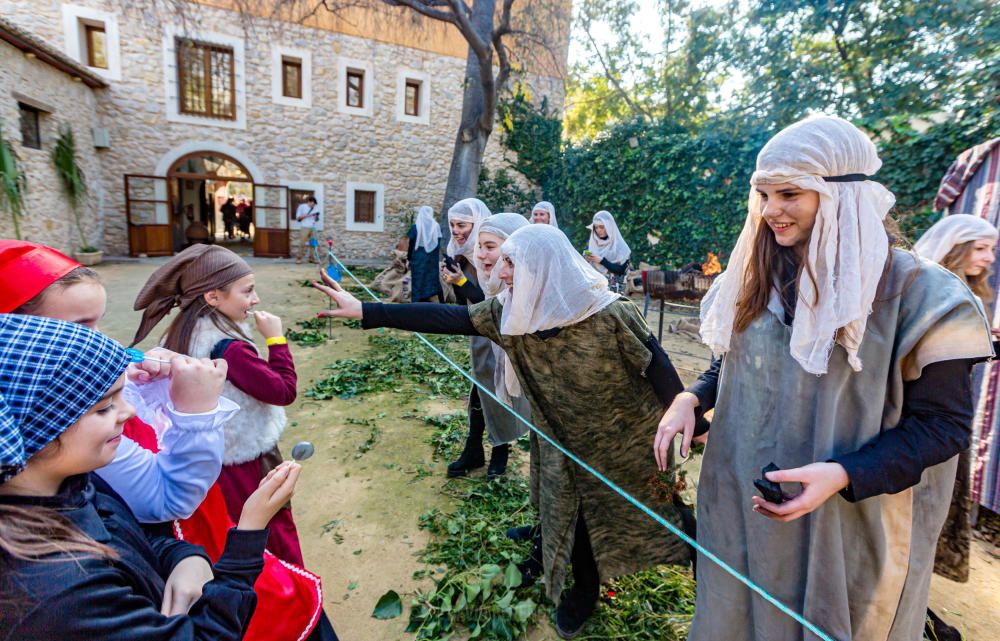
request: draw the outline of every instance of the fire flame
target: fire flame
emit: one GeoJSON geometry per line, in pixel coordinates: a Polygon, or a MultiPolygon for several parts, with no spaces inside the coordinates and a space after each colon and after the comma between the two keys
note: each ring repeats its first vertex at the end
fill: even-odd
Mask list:
{"type": "Polygon", "coordinates": [[[721,264],[717,256],[713,253],[709,251],[707,261],[701,265],[703,274],[706,276],[712,276],[722,272],[721,264]]]}

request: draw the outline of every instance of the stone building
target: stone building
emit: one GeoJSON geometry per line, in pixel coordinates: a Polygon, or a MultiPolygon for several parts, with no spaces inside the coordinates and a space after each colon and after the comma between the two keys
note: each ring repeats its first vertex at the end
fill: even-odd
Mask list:
{"type": "MultiPolygon", "coordinates": [[[[190,3],[184,16],[163,15],[117,0],[0,0],[0,128],[20,159],[29,183],[21,235],[71,252],[88,243],[110,254],[170,255],[202,236],[222,240],[225,231],[219,207],[230,197],[250,203],[255,255],[286,256],[295,249],[295,208],[310,194],[319,200],[321,238],[331,238],[339,255],[356,260],[383,257],[404,233],[416,205],[441,205],[460,116],[467,44],[453,27],[425,20],[388,27],[371,14],[350,21],[318,16],[308,21],[250,18],[229,9],[225,0],[190,3]],[[77,210],[84,238],[80,237],[50,157],[56,138],[65,126],[74,130],[78,161],[90,189],[77,210]]],[[[528,75],[525,80],[534,97],[560,109],[563,103],[563,83],[558,73],[528,75]]],[[[494,134],[487,150],[486,166],[500,166],[503,153],[494,134]]],[[[0,237],[14,236],[10,214],[0,211],[0,237]]]]}

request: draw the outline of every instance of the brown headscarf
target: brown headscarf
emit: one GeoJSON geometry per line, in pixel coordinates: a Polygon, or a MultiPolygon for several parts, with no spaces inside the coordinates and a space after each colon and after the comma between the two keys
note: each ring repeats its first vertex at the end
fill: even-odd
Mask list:
{"type": "Polygon", "coordinates": [[[223,287],[232,282],[252,273],[250,266],[239,256],[228,249],[218,246],[198,244],[184,250],[172,258],[152,274],[138,295],[133,307],[135,311],[144,310],[140,326],[131,344],[135,345],[142,341],[173,307],[178,306],[183,310],[209,292],[223,287]]]}

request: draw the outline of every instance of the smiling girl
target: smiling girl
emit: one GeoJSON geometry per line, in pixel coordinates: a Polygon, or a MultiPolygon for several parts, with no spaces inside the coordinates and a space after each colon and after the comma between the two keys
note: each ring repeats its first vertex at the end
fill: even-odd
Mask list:
{"type": "MultiPolygon", "coordinates": [[[[262,478],[283,461],[277,445],[287,421],[283,407],[295,401],[297,379],[291,354],[284,338],[280,318],[266,312],[252,310],[260,301],[256,292],[255,277],[247,262],[229,250],[218,246],[195,245],[173,257],[153,273],[137,297],[134,308],[145,312],[132,344],[140,343],[173,307],[180,307],[178,313],[163,336],[162,345],[171,351],[197,357],[223,358],[229,365],[224,395],[240,405],[240,414],[224,425],[225,443],[222,472],[218,480],[231,517],[235,520],[243,503],[262,478]],[[254,320],[268,347],[268,359],[262,358],[250,336],[249,318],[254,320]]],[[[271,523],[268,549],[281,559],[300,566],[304,563],[290,507],[279,511],[271,523]]]]}
{"type": "MultiPolygon", "coordinates": [[[[442,267],[442,279],[453,286],[459,306],[482,302],[487,296],[485,290],[493,262],[480,263],[475,256],[481,250],[479,230],[484,221],[492,216],[488,207],[479,199],[469,198],[455,203],[449,210],[448,215],[452,238],[447,247],[448,256],[452,259],[453,267],[446,262],[442,267]]],[[[482,442],[485,432],[492,446],[487,476],[496,477],[505,475],[509,454],[509,443],[524,435],[526,428],[503,409],[501,405],[490,398],[480,394],[476,387],[472,386],[469,397],[469,433],[461,456],[447,467],[448,477],[459,477],[485,465],[485,453],[482,442]]],[[[494,375],[497,368],[493,343],[485,337],[471,336],[470,341],[472,372],[477,381],[495,393],[494,375]]]]}
{"type": "MultiPolygon", "coordinates": [[[[888,189],[868,178],[882,166],[873,143],[858,128],[839,118],[818,115],[781,130],[760,152],[752,179],[747,219],[726,268],[702,302],[702,338],[720,357],[689,391],[679,394],[660,422],[653,449],[662,469],[674,436],[682,433],[681,455],[689,451],[696,409],[715,409],[698,488],[698,537],[701,544],[836,639],[907,641],[921,638],[936,541],[948,510],[959,452],[968,447],[971,416],[970,369],[993,353],[983,308],[959,278],[938,266],[892,247],[883,222],[895,199],[888,189]],[[766,500],[754,490],[754,481],[770,462],[783,469],[765,474],[767,481],[784,484],[781,501],[766,500]]],[[[812,638],[799,625],[711,563],[698,563],[696,611],[688,639],[737,641],[812,638]]]]}
{"type": "Polygon", "coordinates": [[[277,470],[263,480],[241,508],[238,525],[227,533],[224,552],[213,568],[201,549],[162,533],[142,529],[125,503],[94,471],[112,461],[121,442],[124,424],[135,412],[122,395],[129,358],[121,345],[81,325],[31,316],[0,314],[0,444],[0,630],[8,641],[67,641],[110,638],[126,641],[235,641],[242,639],[256,602],[253,586],[261,570],[267,522],[292,494],[300,470],[294,463],[277,470]],[[174,612],[169,585],[180,574],[207,576],[192,608],[174,612]]]}

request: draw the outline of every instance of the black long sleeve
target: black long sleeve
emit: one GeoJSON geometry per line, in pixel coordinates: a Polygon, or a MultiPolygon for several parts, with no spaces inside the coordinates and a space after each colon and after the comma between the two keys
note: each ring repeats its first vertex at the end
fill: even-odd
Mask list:
{"type": "Polygon", "coordinates": [[[934,363],[925,367],[920,378],[905,384],[902,419],[895,428],[886,431],[856,451],[830,459],[844,466],[851,483],[842,493],[845,499],[855,502],[881,494],[897,493],[918,484],[925,469],[948,460],[970,446],[973,411],[970,373],[974,360],[962,359],[934,363]]]}
{"type": "MultiPolygon", "coordinates": [[[[652,359],[646,370],[646,376],[652,384],[657,395],[665,407],[669,406],[677,395],[684,390],[683,384],[675,368],[655,336],[651,334],[645,343],[652,353],[652,359]]],[[[704,419],[704,411],[700,407],[696,411],[695,435],[699,436],[707,432],[710,426],[709,422],[704,419]]]]}
{"type": "Polygon", "coordinates": [[[482,289],[471,279],[467,278],[465,283],[460,286],[453,286],[456,294],[456,299],[459,304],[465,305],[478,303],[485,300],[485,295],[482,289]]]}
{"type": "Polygon", "coordinates": [[[716,402],[722,358],[720,357],[713,360],[709,368],[698,377],[697,381],[687,388],[687,391],[698,397],[699,403],[699,407],[704,413],[714,408],[716,402]]]}
{"type": "Polygon", "coordinates": [[[617,275],[624,275],[627,271],[629,263],[629,259],[627,259],[621,263],[615,263],[611,262],[605,258],[602,258],[601,263],[608,271],[617,275]]]}
{"type": "Polygon", "coordinates": [[[412,331],[439,334],[464,335],[480,335],[473,324],[467,307],[462,305],[427,303],[395,304],[362,303],[362,326],[365,330],[380,327],[390,327],[412,331]]]}

